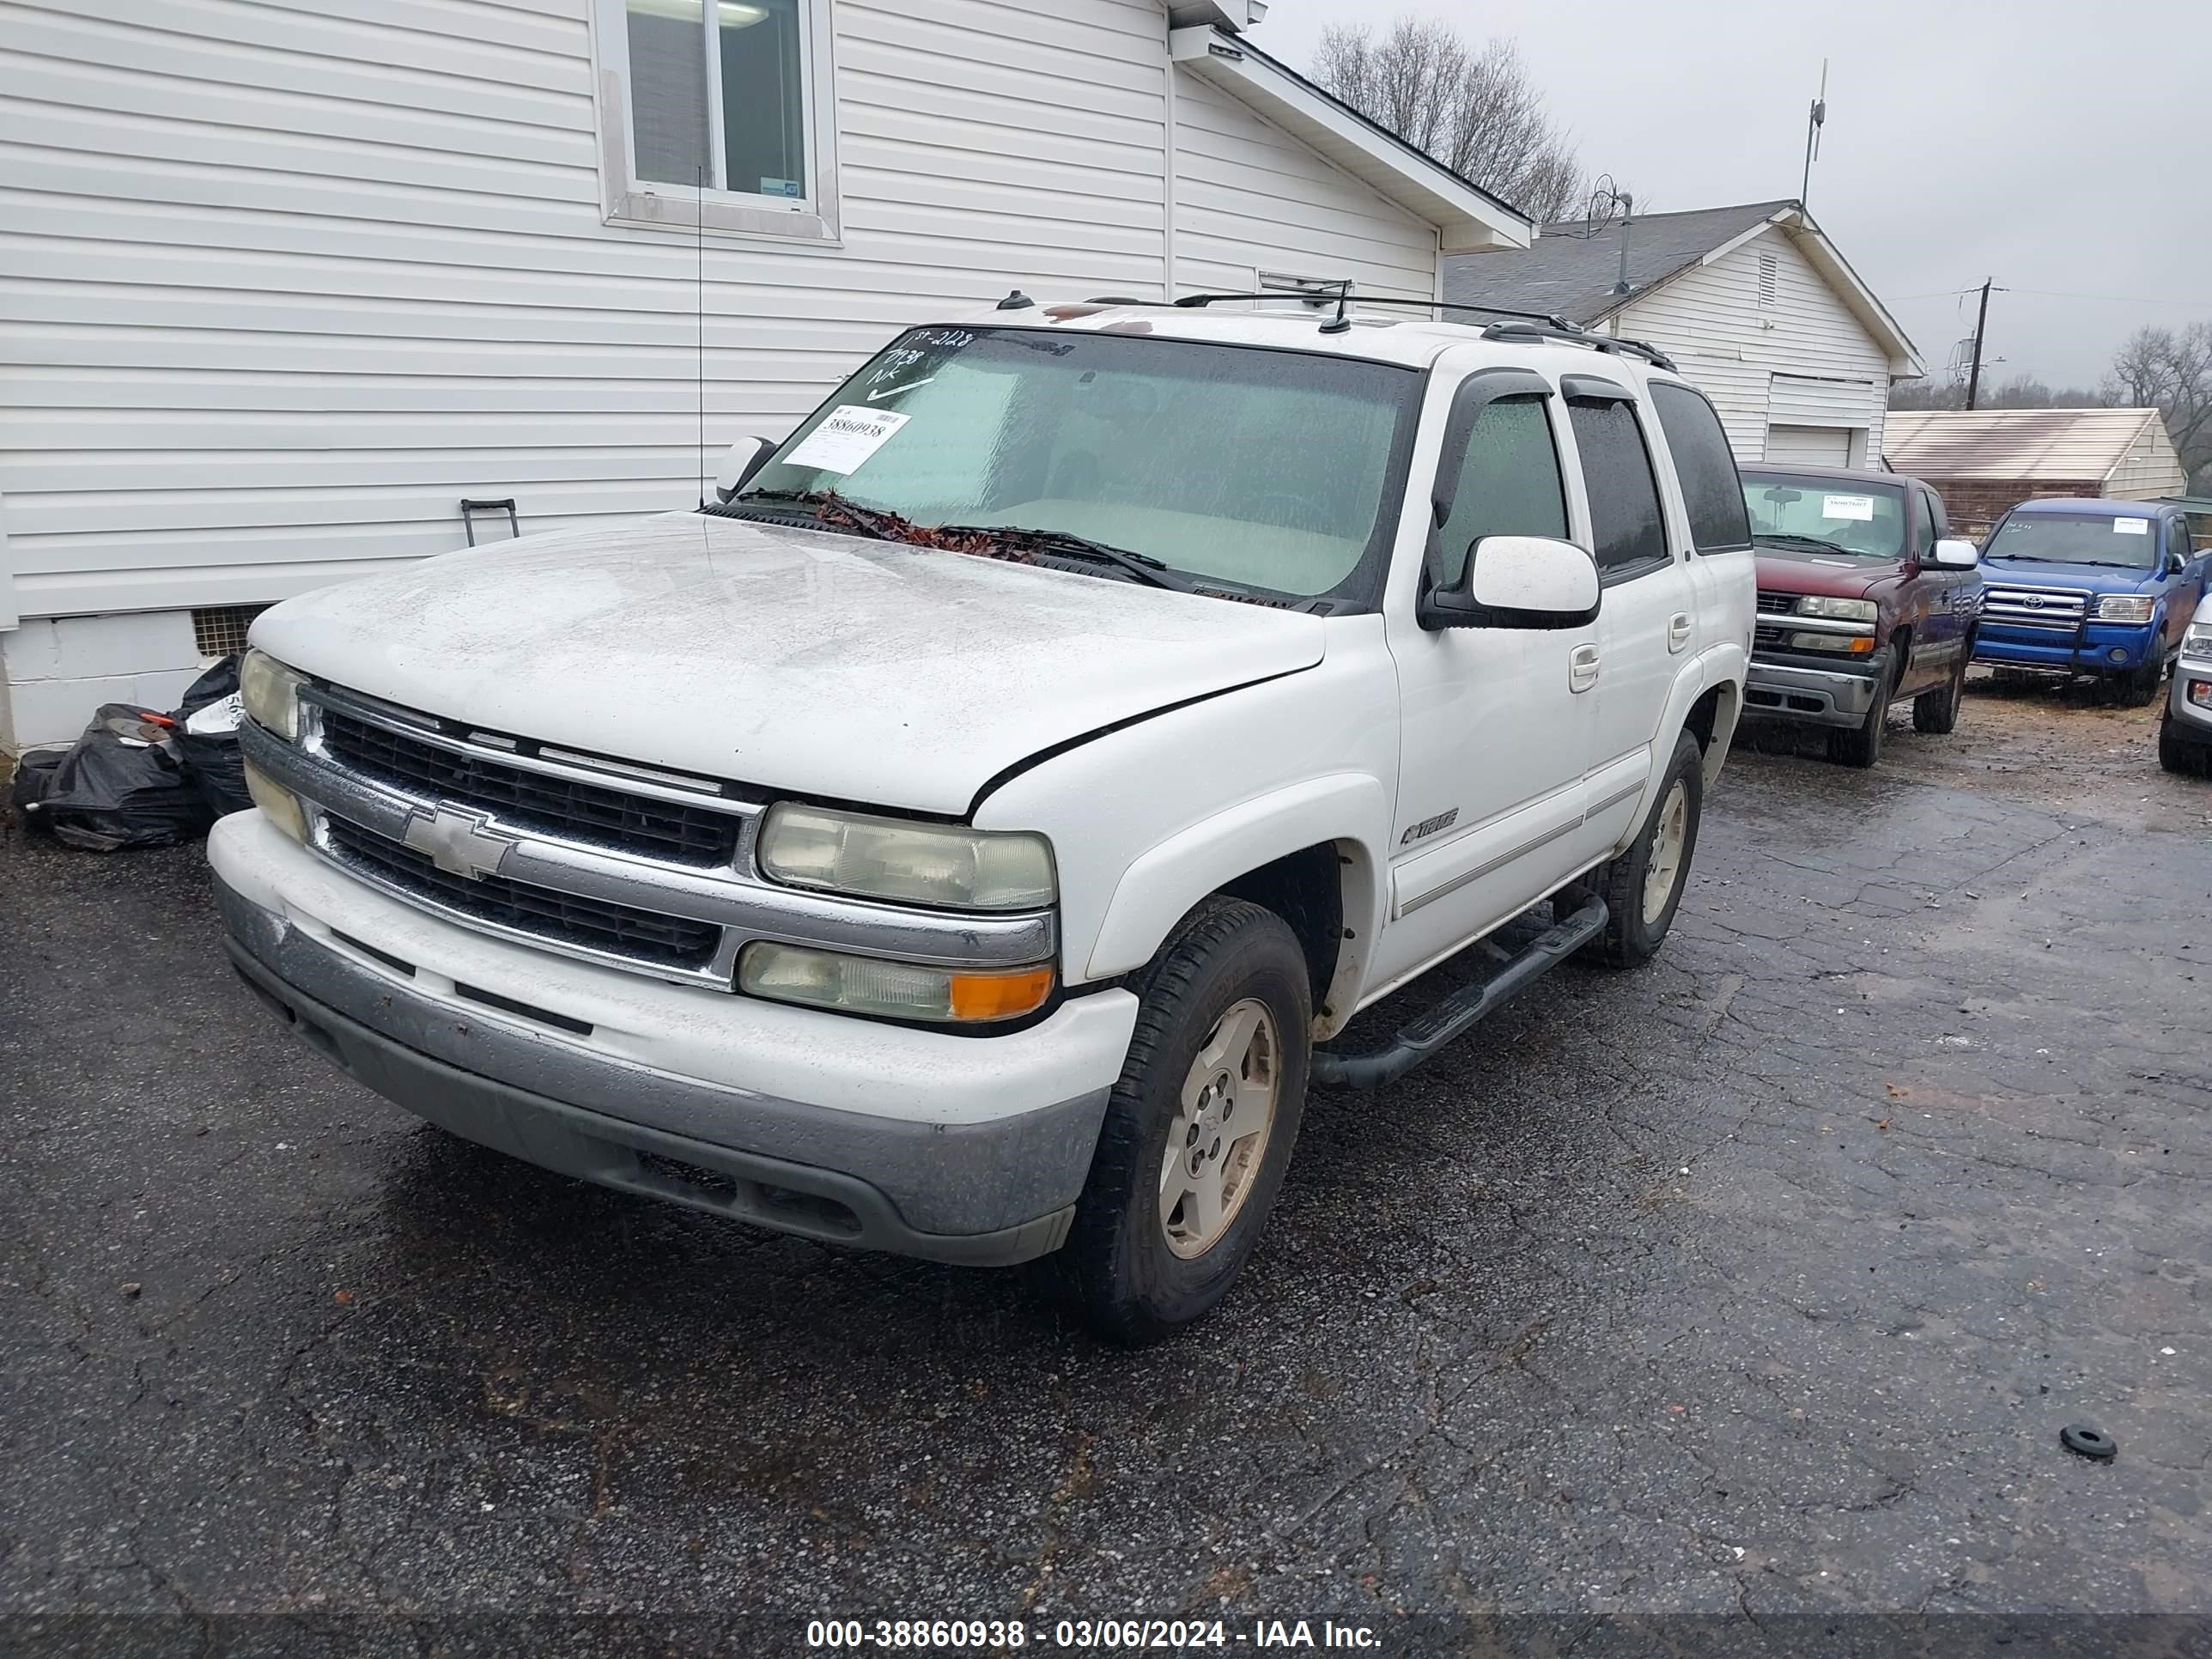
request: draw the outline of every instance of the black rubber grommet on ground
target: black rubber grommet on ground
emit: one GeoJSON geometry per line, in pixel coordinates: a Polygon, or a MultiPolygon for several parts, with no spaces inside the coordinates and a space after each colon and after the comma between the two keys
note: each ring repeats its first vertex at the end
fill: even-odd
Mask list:
{"type": "Polygon", "coordinates": [[[2112,1460],[2117,1455],[2117,1443],[2109,1436],[2087,1424],[2073,1424],[2062,1428],[2060,1437],[2062,1443],[2067,1449],[2084,1457],[2100,1462],[2112,1460]]]}

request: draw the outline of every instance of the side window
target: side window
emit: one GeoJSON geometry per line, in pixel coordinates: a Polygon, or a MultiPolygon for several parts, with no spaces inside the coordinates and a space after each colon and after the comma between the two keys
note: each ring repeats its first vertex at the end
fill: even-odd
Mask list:
{"type": "Polygon", "coordinates": [[[1687,511],[1692,544],[1700,553],[1749,548],[1751,533],[1741,480],[1723,428],[1708,400],[1689,388],[1662,381],[1650,385],[1651,401],[1674,463],[1687,511]]]}
{"type": "Polygon", "coordinates": [[[1623,401],[1577,398],[1569,404],[1593,521],[1594,554],[1601,580],[1624,580],[1666,562],[1668,556],[1656,477],[1632,406],[1623,401]]]}
{"type": "Polygon", "coordinates": [[[1930,528],[1928,533],[1928,543],[1931,550],[1934,540],[1949,538],[1951,533],[1946,508],[1941,498],[1931,490],[1923,489],[1923,502],[1930,528]]]}
{"type": "Polygon", "coordinates": [[[1924,559],[1932,552],[1934,543],[1942,534],[1941,510],[1930,492],[1923,489],[1917,490],[1919,510],[1913,549],[1916,556],[1924,559]]]}
{"type": "Polygon", "coordinates": [[[1429,574],[1433,586],[1448,588],[1461,579],[1472,544],[1482,537],[1505,534],[1567,538],[1568,529],[1561,468],[1543,397],[1516,396],[1498,399],[1480,410],[1471,428],[1450,514],[1437,535],[1429,574]]]}

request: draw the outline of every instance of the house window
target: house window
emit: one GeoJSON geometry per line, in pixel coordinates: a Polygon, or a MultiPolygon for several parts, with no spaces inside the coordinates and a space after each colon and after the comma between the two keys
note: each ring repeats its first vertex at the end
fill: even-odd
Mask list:
{"type": "Polygon", "coordinates": [[[830,91],[829,0],[598,0],[597,44],[602,81],[602,158],[607,216],[610,221],[785,235],[836,237],[834,99],[830,91]]]}
{"type": "Polygon", "coordinates": [[[1757,303],[1759,309],[1772,309],[1777,302],[1778,286],[1778,258],[1775,254],[1765,253],[1759,256],[1757,295],[1757,303]]]}

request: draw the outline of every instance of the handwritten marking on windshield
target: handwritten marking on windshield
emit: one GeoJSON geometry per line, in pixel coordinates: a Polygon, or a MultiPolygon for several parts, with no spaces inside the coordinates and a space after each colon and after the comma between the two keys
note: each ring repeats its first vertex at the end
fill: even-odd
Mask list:
{"type": "Polygon", "coordinates": [[[921,380],[909,383],[883,392],[870,391],[866,394],[868,400],[873,402],[932,384],[936,377],[931,376],[921,380]]]}

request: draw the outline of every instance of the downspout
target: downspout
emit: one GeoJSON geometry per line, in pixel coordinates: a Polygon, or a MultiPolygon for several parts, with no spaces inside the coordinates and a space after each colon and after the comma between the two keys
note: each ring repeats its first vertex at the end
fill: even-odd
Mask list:
{"type": "Polygon", "coordinates": [[[1164,56],[1163,169],[1164,208],[1162,277],[1163,298],[1171,302],[1177,295],[1177,249],[1176,205],[1179,158],[1176,65],[1171,52],[1164,56]]]}

